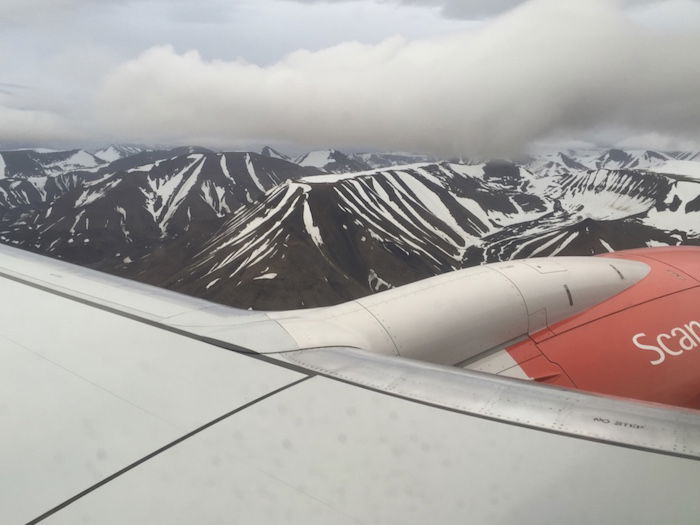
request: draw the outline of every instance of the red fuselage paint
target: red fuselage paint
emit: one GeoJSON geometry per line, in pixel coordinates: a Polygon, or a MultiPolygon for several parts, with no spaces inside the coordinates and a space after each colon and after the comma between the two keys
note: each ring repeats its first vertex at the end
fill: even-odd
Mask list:
{"type": "Polygon", "coordinates": [[[606,255],[613,265],[616,258],[642,261],[652,268],[643,280],[608,300],[564,321],[554,324],[526,341],[508,349],[512,356],[522,355],[522,346],[527,345],[531,354],[535,348],[541,353],[538,357],[519,362],[525,373],[536,380],[593,392],[700,409],[700,248],[690,247],[635,249],[606,255]]]}

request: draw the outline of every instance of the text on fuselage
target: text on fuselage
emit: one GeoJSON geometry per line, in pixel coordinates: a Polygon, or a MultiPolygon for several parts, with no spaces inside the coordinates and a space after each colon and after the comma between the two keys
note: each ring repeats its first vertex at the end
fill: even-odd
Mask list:
{"type": "Polygon", "coordinates": [[[640,349],[650,351],[655,353],[657,358],[649,362],[653,365],[659,365],[664,362],[667,356],[677,357],[686,352],[700,347],[700,322],[696,321],[692,321],[684,325],[673,328],[668,333],[662,332],[655,337],[649,336],[645,333],[639,333],[633,336],[632,340],[635,346],[640,349]],[[650,341],[656,344],[645,344],[650,341]]]}

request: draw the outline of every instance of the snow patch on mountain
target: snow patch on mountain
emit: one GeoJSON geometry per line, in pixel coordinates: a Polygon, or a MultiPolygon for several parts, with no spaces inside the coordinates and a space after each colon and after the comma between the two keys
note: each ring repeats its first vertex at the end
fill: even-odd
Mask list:
{"type": "Polygon", "coordinates": [[[584,218],[591,217],[601,220],[610,220],[643,213],[652,208],[658,197],[660,186],[664,187],[666,192],[670,187],[671,182],[660,177],[646,176],[637,172],[599,170],[590,172],[565,175],[558,178],[558,184],[550,186],[548,197],[556,199],[562,209],[571,215],[584,218]]]}
{"type": "Polygon", "coordinates": [[[44,165],[45,170],[50,174],[55,174],[66,173],[70,171],[81,170],[87,170],[99,167],[101,165],[105,163],[93,155],[83,150],[78,150],[63,159],[48,163],[44,165]]]}
{"type": "Polygon", "coordinates": [[[319,229],[314,223],[312,213],[310,209],[309,205],[306,200],[303,205],[303,215],[304,225],[309,235],[315,244],[320,247],[323,243],[323,239],[321,233],[319,229]]]}
{"type": "MultiPolygon", "coordinates": [[[[379,168],[378,169],[374,169],[342,173],[326,174],[314,175],[301,178],[298,181],[310,184],[333,184],[345,180],[376,175],[387,172],[387,169],[379,168]]],[[[418,163],[414,164],[396,166],[391,170],[415,170],[427,166],[434,165],[434,163],[418,163]]]]}
{"type": "Polygon", "coordinates": [[[301,166],[308,167],[313,167],[331,173],[344,173],[365,171],[373,168],[356,155],[349,155],[334,149],[325,150],[313,151],[299,156],[293,161],[301,166]]]}
{"type": "Polygon", "coordinates": [[[379,152],[375,153],[361,153],[350,155],[350,158],[356,160],[370,168],[377,169],[388,168],[396,166],[403,166],[413,164],[435,162],[435,160],[426,155],[416,154],[401,152],[379,152]]]}
{"type": "Polygon", "coordinates": [[[226,156],[223,154],[219,154],[220,156],[220,166],[223,173],[226,177],[227,179],[231,179],[235,184],[235,179],[231,177],[231,175],[228,169],[226,156]]]}
{"type": "Polygon", "coordinates": [[[118,185],[120,181],[118,178],[114,178],[106,184],[99,187],[93,186],[89,187],[87,191],[83,192],[75,203],[75,208],[80,208],[93,203],[105,195],[106,192],[118,185]]]}
{"type": "Polygon", "coordinates": [[[680,175],[700,180],[700,161],[678,160],[672,160],[649,170],[657,173],[666,174],[680,175]]]}
{"type": "Polygon", "coordinates": [[[538,175],[553,176],[561,175],[573,172],[604,170],[618,171],[623,170],[647,170],[661,165],[673,158],[672,154],[662,152],[646,150],[633,150],[611,149],[603,150],[589,149],[587,150],[570,150],[563,152],[544,153],[536,156],[526,163],[527,168],[538,175]]]}
{"type": "Polygon", "coordinates": [[[190,157],[193,161],[180,175],[181,182],[176,189],[172,196],[167,200],[167,207],[158,222],[164,234],[166,232],[168,224],[173,216],[187,196],[189,192],[196,183],[198,177],[202,170],[205,160],[203,155],[191,155],[190,157]],[[195,163],[197,165],[193,172],[185,178],[184,173],[190,169],[195,163]]]}
{"type": "Polygon", "coordinates": [[[138,146],[112,145],[97,151],[94,154],[95,157],[109,163],[146,151],[146,149],[138,146]]]}
{"type": "Polygon", "coordinates": [[[121,153],[115,146],[109,146],[109,147],[99,151],[95,152],[95,156],[107,162],[112,162],[123,157],[121,153]]]}
{"type": "Polygon", "coordinates": [[[368,285],[370,289],[375,293],[393,288],[395,287],[390,283],[380,277],[379,276],[374,269],[370,269],[368,276],[368,285]]]}
{"type": "Polygon", "coordinates": [[[526,165],[527,169],[541,176],[549,176],[547,177],[562,175],[575,171],[587,171],[591,169],[590,167],[561,152],[557,153],[547,154],[532,160],[526,165]]]}
{"type": "Polygon", "coordinates": [[[246,153],[245,158],[246,167],[251,178],[260,191],[264,193],[265,190],[260,181],[258,177],[254,166],[250,154],[246,153]]]}
{"type": "Polygon", "coordinates": [[[659,152],[644,150],[631,150],[609,149],[595,161],[595,169],[619,170],[630,169],[649,169],[667,162],[671,158],[667,155],[659,152]]]}
{"type": "Polygon", "coordinates": [[[269,280],[274,279],[276,278],[278,274],[273,272],[274,273],[267,273],[254,278],[253,280],[269,280]]]}
{"type": "Polygon", "coordinates": [[[146,180],[148,187],[140,189],[146,199],[146,208],[152,216],[154,220],[159,226],[163,235],[165,234],[165,221],[161,220],[162,210],[171,208],[174,194],[181,186],[186,173],[197,163],[201,161],[201,156],[189,156],[189,164],[171,176],[167,178],[149,176],[146,180]]]}
{"type": "Polygon", "coordinates": [[[320,151],[314,151],[300,156],[295,159],[295,163],[296,163],[302,166],[310,167],[314,167],[322,169],[327,165],[334,161],[335,150],[322,150],[320,151]]]}
{"type": "Polygon", "coordinates": [[[674,181],[672,189],[668,193],[662,204],[650,210],[642,220],[645,224],[671,232],[676,231],[686,232],[692,235],[700,235],[700,178],[695,181],[674,181]]]}

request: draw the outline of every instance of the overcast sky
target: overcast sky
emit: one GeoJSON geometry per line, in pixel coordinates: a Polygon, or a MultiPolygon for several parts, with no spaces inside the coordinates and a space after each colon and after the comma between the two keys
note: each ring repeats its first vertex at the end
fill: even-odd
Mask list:
{"type": "Polygon", "coordinates": [[[102,143],[199,144],[224,149],[267,143],[294,150],[333,146],[352,150],[373,149],[473,155],[512,155],[543,145],[590,143],[636,147],[700,149],[700,2],[694,0],[140,0],[2,0],[0,7],[0,145],[11,146],[97,145],[102,143]]]}

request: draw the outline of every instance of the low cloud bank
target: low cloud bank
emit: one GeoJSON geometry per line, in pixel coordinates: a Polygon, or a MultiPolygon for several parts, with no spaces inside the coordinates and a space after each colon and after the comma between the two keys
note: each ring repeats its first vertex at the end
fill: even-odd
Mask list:
{"type": "Polygon", "coordinates": [[[489,22],[479,29],[428,40],[410,41],[396,36],[373,46],[351,42],[314,52],[297,51],[267,68],[240,61],[206,61],[195,50],[182,54],[167,46],[153,48],[111,71],[97,90],[93,105],[80,114],[89,116],[73,126],[57,114],[0,106],[0,142],[35,139],[35,143],[75,135],[84,139],[152,143],[196,143],[218,147],[265,142],[286,143],[308,148],[328,146],[425,152],[439,155],[510,156],[524,152],[531,144],[574,138],[612,142],[628,137],[650,137],[663,144],[700,144],[700,62],[694,57],[700,46],[700,30],[675,35],[641,26],[626,15],[623,2],[604,0],[565,3],[558,0],[532,0],[489,22]]]}
{"type": "Polygon", "coordinates": [[[57,114],[45,111],[20,109],[0,105],[0,143],[5,148],[39,145],[70,145],[86,138],[75,129],[73,123],[57,114]]]}
{"type": "Polygon", "coordinates": [[[616,129],[628,135],[663,134],[695,141],[700,135],[700,64],[693,55],[700,46],[700,32],[683,35],[663,34],[633,23],[617,3],[601,0],[581,2],[534,0],[494,20],[479,31],[416,42],[393,37],[377,45],[347,43],[317,52],[299,51],[266,68],[241,62],[204,61],[196,51],[178,55],[171,47],[153,48],[114,71],[107,77],[97,101],[105,127],[134,140],[155,141],[185,141],[191,137],[212,142],[273,140],[311,146],[325,144],[429,152],[443,155],[470,154],[489,156],[517,154],[533,142],[579,134],[590,136],[596,129],[616,129]]]}

